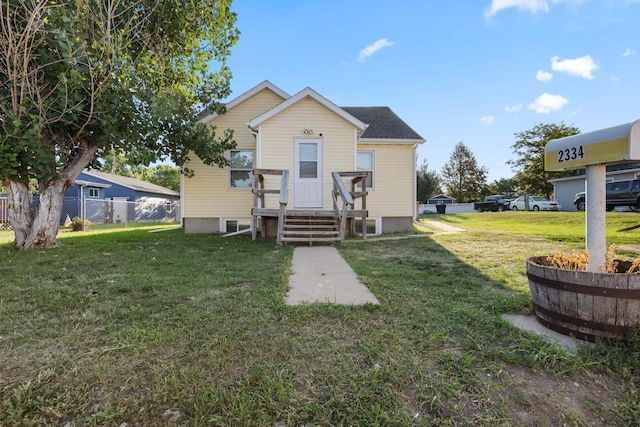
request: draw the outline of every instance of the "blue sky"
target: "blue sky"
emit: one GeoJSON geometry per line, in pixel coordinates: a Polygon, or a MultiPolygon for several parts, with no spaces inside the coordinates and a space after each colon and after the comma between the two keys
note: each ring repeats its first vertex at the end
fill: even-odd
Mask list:
{"type": "Polygon", "coordinates": [[[568,123],[586,132],[640,119],[640,0],[485,0],[463,1],[439,0],[306,0],[292,1],[236,0],[231,8],[238,14],[238,27],[242,34],[228,61],[233,74],[231,99],[267,79],[291,95],[309,86],[339,106],[388,106],[428,141],[418,148],[419,164],[426,158],[430,168],[439,172],[448,159],[456,143],[463,141],[473,152],[478,162],[489,170],[489,181],[514,175],[506,161],[513,158],[514,133],[524,131],[539,123],[568,123]]]}

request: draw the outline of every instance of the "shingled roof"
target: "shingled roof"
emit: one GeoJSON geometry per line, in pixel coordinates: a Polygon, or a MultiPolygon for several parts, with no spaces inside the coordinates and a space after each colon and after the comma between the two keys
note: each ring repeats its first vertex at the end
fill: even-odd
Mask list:
{"type": "Polygon", "coordinates": [[[401,119],[388,107],[340,107],[345,111],[365,123],[369,125],[361,137],[361,139],[381,139],[410,140],[424,142],[424,139],[401,119]]]}
{"type": "Polygon", "coordinates": [[[165,195],[178,196],[180,195],[180,193],[164,187],[151,183],[134,178],[128,177],[102,172],[95,170],[87,170],[83,171],[86,175],[91,176],[131,189],[135,191],[153,193],[165,195]]]}

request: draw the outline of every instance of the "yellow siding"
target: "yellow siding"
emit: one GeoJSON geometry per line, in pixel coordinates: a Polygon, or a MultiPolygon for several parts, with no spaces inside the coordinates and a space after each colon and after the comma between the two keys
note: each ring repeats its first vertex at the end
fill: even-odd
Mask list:
{"type": "MultiPolygon", "coordinates": [[[[306,98],[262,125],[261,130],[262,157],[261,167],[268,169],[290,169],[291,176],[289,186],[289,206],[292,206],[293,194],[293,138],[322,137],[324,144],[324,208],[332,209],[333,205],[331,193],[333,187],[331,175],[332,171],[353,171],[355,163],[354,130],[353,126],[311,98],[306,98]],[[306,135],[302,132],[305,127],[313,130],[313,135],[306,135]]],[[[267,207],[273,206],[273,198],[267,202],[267,207]]],[[[271,183],[269,188],[274,188],[271,183]]]]}
{"type": "Polygon", "coordinates": [[[370,217],[413,217],[415,202],[414,187],[415,183],[414,164],[415,160],[414,155],[413,144],[383,145],[373,145],[358,144],[358,151],[373,151],[375,163],[374,170],[374,189],[369,191],[367,198],[367,206],[370,217]]]}
{"type": "MultiPolygon", "coordinates": [[[[331,171],[354,171],[355,165],[354,127],[350,124],[311,98],[306,98],[261,125],[260,131],[261,139],[260,143],[261,153],[256,153],[255,166],[266,169],[285,169],[290,171],[289,194],[289,207],[293,209],[293,138],[322,138],[324,146],[324,208],[329,209],[333,207],[331,192],[333,187],[331,171]],[[314,130],[312,135],[303,134],[305,127],[314,130]]],[[[357,150],[374,152],[375,168],[374,189],[368,191],[367,204],[370,217],[413,217],[415,204],[414,185],[414,150],[412,144],[377,145],[358,144],[357,150]]],[[[228,189],[229,169],[205,165],[194,155],[188,166],[196,172],[194,178],[184,178],[184,192],[185,200],[183,217],[188,218],[249,218],[254,196],[249,189],[228,189]]],[[[235,129],[234,137],[239,148],[256,149],[255,137],[245,124],[284,100],[269,90],[264,90],[223,115],[212,120],[207,124],[217,126],[219,131],[229,128],[235,129]]],[[[280,177],[270,177],[265,186],[270,189],[279,189],[280,177]]],[[[277,208],[277,196],[267,195],[267,207],[277,208]]]]}
{"type": "MultiPolygon", "coordinates": [[[[229,189],[229,169],[204,165],[200,159],[191,153],[191,161],[187,166],[196,172],[193,178],[184,178],[184,194],[185,200],[183,217],[190,218],[249,217],[253,203],[253,196],[250,189],[229,189]]],[[[255,138],[248,128],[246,123],[284,100],[269,90],[264,90],[229,111],[224,115],[216,117],[206,124],[216,126],[219,133],[229,128],[234,129],[234,139],[237,143],[237,148],[255,149],[255,138]]]]}

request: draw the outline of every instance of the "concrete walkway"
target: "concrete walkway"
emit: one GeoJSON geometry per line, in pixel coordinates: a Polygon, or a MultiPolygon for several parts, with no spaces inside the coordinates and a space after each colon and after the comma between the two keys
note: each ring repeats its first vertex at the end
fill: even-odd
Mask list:
{"type": "Polygon", "coordinates": [[[340,255],[335,247],[327,246],[317,246],[313,247],[295,247],[291,266],[294,273],[290,276],[289,283],[290,289],[286,296],[285,302],[289,305],[297,305],[307,303],[328,303],[354,305],[373,304],[380,304],[375,296],[370,292],[368,288],[359,281],[355,273],[340,255]]]}
{"type": "Polygon", "coordinates": [[[516,327],[528,331],[535,333],[543,337],[549,341],[559,345],[570,350],[575,350],[581,346],[593,346],[593,344],[585,341],[578,340],[569,336],[561,334],[547,328],[538,322],[535,315],[524,315],[502,314],[501,317],[516,327]]]}
{"type": "Polygon", "coordinates": [[[440,221],[435,221],[425,220],[427,221],[422,221],[425,225],[433,227],[444,231],[445,232],[450,233],[454,233],[467,232],[468,230],[453,226],[450,225],[440,221]]]}

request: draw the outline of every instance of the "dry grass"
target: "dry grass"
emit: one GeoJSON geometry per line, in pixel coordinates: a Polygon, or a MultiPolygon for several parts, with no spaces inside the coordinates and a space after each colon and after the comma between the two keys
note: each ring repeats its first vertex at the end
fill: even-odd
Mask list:
{"type": "Polygon", "coordinates": [[[553,255],[546,258],[548,265],[555,268],[567,270],[585,271],[589,260],[589,254],[586,250],[581,253],[574,251],[570,253],[566,253],[561,251],[556,251],[553,255]]]}

